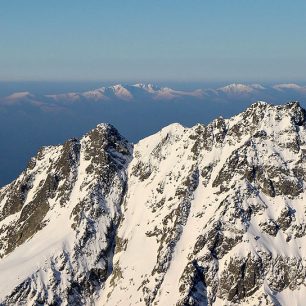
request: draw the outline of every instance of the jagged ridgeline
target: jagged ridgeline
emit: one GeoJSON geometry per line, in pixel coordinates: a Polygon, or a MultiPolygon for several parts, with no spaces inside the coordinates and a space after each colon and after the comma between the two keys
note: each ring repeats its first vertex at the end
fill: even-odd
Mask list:
{"type": "Polygon", "coordinates": [[[305,273],[306,247],[306,126],[305,111],[296,103],[274,106],[258,101],[240,114],[230,119],[218,118],[206,126],[199,124],[189,129],[175,123],[134,145],[125,140],[112,125],[101,124],[80,139],[71,139],[62,145],[42,148],[16,180],[0,189],[0,305],[132,305],[177,305],[304,305],[306,293],[305,273]]]}

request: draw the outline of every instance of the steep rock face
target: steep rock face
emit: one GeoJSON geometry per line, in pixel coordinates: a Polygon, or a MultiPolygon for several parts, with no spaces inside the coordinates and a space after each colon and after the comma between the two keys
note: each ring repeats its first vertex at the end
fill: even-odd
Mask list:
{"type": "Polygon", "coordinates": [[[0,301],[5,305],[25,304],[30,305],[178,305],[300,305],[305,291],[306,225],[305,221],[306,141],[305,111],[296,103],[278,106],[258,102],[249,107],[246,111],[230,119],[219,118],[206,126],[199,124],[189,129],[176,123],[141,141],[132,148],[110,125],[100,125],[80,140],[71,140],[60,146],[43,148],[17,180],[0,190],[0,281],[8,283],[0,287],[0,301]]]}
{"type": "Polygon", "coordinates": [[[1,282],[2,301],[4,305],[29,304],[37,305],[84,304],[90,303],[107,277],[112,266],[113,238],[120,216],[120,206],[126,185],[126,167],[131,156],[131,147],[111,125],[99,125],[80,140],[73,139],[60,146],[43,148],[17,180],[1,190],[1,221],[0,225],[1,241],[1,257],[5,256],[0,263],[1,275],[6,283],[1,282]]]}
{"type": "Polygon", "coordinates": [[[273,106],[260,102],[253,105],[243,113],[228,120],[218,118],[207,126],[201,125],[188,129],[176,124],[165,128],[159,133],[141,141],[134,147],[134,158],[129,167],[129,185],[123,208],[123,218],[120,224],[117,238],[121,243],[115,248],[114,265],[116,271],[107,281],[100,300],[101,305],[175,305],[272,304],[282,303],[287,297],[286,290],[303,290],[305,282],[304,244],[305,226],[305,146],[306,136],[304,111],[295,103],[282,106],[273,106]]]}

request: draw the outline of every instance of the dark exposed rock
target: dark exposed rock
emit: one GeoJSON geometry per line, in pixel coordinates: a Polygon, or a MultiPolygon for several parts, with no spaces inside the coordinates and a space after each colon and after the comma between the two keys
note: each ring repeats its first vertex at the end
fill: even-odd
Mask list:
{"type": "Polygon", "coordinates": [[[272,219],[268,219],[268,220],[264,222],[259,224],[262,230],[270,235],[275,237],[277,234],[279,229],[279,225],[273,220],[272,219]]]}
{"type": "Polygon", "coordinates": [[[258,288],[262,282],[262,276],[264,272],[263,268],[263,264],[260,258],[257,259],[250,256],[250,255],[246,258],[231,258],[226,268],[220,277],[219,291],[219,295],[227,300],[236,302],[245,298],[253,294],[258,288]]]}
{"type": "Polygon", "coordinates": [[[292,221],[292,216],[293,212],[290,208],[286,206],[281,211],[280,215],[277,220],[277,222],[279,226],[283,231],[287,230],[290,226],[292,221]]]}
{"type": "Polygon", "coordinates": [[[22,208],[26,199],[28,191],[32,188],[31,183],[32,179],[31,175],[27,175],[25,174],[21,182],[19,182],[15,181],[3,195],[0,195],[0,201],[3,200],[5,195],[9,193],[8,198],[5,203],[1,212],[0,213],[0,221],[7,217],[8,216],[16,213],[20,211],[22,208]]]}
{"type": "Polygon", "coordinates": [[[143,181],[150,177],[152,171],[150,167],[150,166],[144,164],[140,161],[133,169],[133,175],[140,178],[138,179],[141,181],[143,181]]]}

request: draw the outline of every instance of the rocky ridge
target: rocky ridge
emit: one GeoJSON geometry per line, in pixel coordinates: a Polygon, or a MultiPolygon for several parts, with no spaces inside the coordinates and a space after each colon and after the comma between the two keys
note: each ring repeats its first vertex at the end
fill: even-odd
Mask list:
{"type": "Polygon", "coordinates": [[[13,182],[0,190],[0,276],[1,280],[0,299],[3,305],[262,305],[299,305],[305,291],[305,277],[306,225],[305,221],[306,141],[305,111],[296,102],[275,106],[258,101],[240,114],[229,119],[217,118],[207,126],[199,124],[189,129],[175,123],[134,145],[130,144],[110,125],[100,125],[79,140],[73,139],[61,146],[45,147],[30,162],[27,169],[13,182]]]}

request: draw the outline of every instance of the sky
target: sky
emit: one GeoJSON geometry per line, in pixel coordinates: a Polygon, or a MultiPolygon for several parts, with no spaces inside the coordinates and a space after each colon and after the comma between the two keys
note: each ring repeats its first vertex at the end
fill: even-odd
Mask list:
{"type": "Polygon", "coordinates": [[[189,82],[195,81],[220,80],[292,81],[305,80],[306,62],[306,0],[300,0],[153,0],[89,0],[54,0],[50,1],[34,0],[21,1],[15,0],[0,0],[0,81],[84,81],[97,80],[101,81],[118,80],[135,81],[166,80],[189,82]]]}

